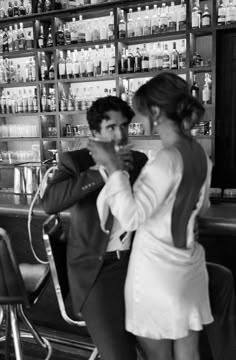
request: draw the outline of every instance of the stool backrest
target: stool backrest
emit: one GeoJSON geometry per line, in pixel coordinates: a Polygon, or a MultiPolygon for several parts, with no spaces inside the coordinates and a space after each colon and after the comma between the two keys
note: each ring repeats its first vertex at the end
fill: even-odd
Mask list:
{"type": "Polygon", "coordinates": [[[85,322],[81,320],[75,320],[68,316],[66,309],[64,300],[69,291],[69,286],[67,274],[66,247],[66,239],[61,218],[57,215],[51,215],[44,221],[42,229],[43,235],[43,240],[49,264],[53,283],[59,307],[62,316],[65,321],[70,324],[82,326],[86,326],[85,322]]]}
{"type": "Polygon", "coordinates": [[[27,308],[29,305],[27,295],[22,277],[19,268],[19,266],[16,260],[11,244],[10,238],[6,231],[2,228],[0,228],[0,305],[15,304],[24,304],[27,308]]]}

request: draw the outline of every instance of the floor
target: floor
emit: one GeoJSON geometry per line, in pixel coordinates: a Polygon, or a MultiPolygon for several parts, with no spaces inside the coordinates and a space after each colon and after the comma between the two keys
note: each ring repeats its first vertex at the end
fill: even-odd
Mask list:
{"type": "MultiPolygon", "coordinates": [[[[88,351],[75,349],[64,346],[58,345],[54,343],[51,343],[53,349],[52,354],[52,355],[49,360],[85,360],[89,359],[90,354],[88,351]]],[[[24,342],[22,343],[24,358],[24,360],[41,360],[46,359],[47,354],[37,345],[29,342],[24,342]]],[[[5,360],[3,350],[1,345],[0,356],[0,360],[5,360]]],[[[15,358],[13,348],[12,348],[10,360],[16,359],[15,358]]]]}

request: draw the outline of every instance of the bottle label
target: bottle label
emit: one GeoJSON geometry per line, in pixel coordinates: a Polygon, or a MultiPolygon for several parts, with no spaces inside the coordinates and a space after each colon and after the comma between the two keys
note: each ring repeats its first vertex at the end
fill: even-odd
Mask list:
{"type": "Polygon", "coordinates": [[[210,26],[210,17],[209,16],[205,16],[203,17],[202,18],[202,25],[203,27],[210,26]]]}

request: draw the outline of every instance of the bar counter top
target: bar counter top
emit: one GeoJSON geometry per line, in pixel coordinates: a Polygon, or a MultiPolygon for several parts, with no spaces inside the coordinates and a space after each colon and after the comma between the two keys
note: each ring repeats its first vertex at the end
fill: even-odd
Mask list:
{"type": "MultiPolygon", "coordinates": [[[[199,223],[200,227],[200,232],[209,233],[215,233],[218,235],[224,234],[225,235],[236,235],[236,203],[217,202],[219,203],[213,203],[205,215],[201,218],[199,223]]],[[[0,215],[27,216],[29,209],[33,196],[29,195],[18,195],[10,193],[5,193],[1,192],[0,195],[0,215]]],[[[44,211],[40,205],[39,201],[37,201],[34,207],[33,211],[33,215],[39,217],[47,217],[47,215],[44,211]]],[[[62,217],[66,219],[70,217],[69,211],[65,211],[61,213],[62,217]]]]}

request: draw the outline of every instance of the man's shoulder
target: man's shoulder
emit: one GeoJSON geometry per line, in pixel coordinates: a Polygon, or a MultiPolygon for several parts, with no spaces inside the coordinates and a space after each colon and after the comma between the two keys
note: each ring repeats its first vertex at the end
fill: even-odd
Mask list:
{"type": "Polygon", "coordinates": [[[70,151],[67,151],[62,154],[62,160],[65,160],[74,162],[78,162],[83,161],[88,158],[90,157],[89,152],[86,148],[82,148],[82,149],[70,151]]]}

